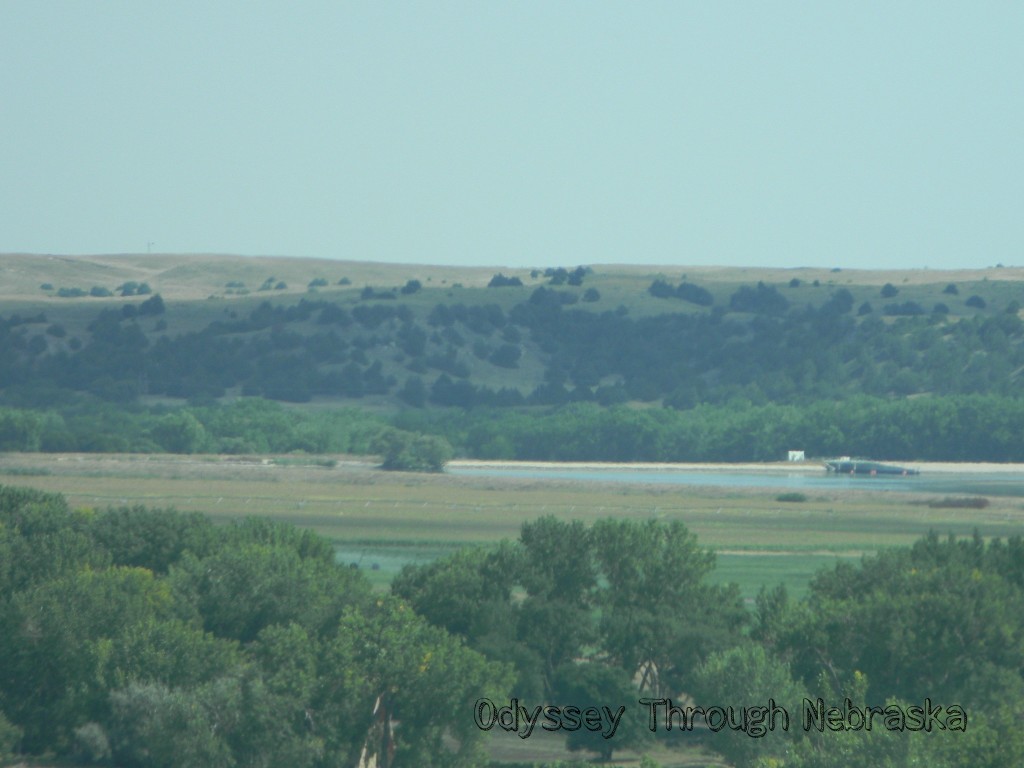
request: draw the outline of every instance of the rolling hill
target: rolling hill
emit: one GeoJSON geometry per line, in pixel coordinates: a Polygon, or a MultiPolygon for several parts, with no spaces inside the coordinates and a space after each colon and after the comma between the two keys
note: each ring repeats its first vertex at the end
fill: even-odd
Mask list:
{"type": "Polygon", "coordinates": [[[536,270],[408,265],[287,258],[157,254],[90,257],[7,255],[0,257],[0,307],[9,355],[0,386],[87,391],[109,399],[222,397],[246,394],[294,402],[361,402],[389,405],[554,403],[570,398],[677,405],[725,401],[739,394],[753,401],[794,402],[862,393],[900,396],[938,392],[1016,391],[1020,334],[1017,299],[1024,296],[1024,269],[1002,268],[953,272],[921,270],[900,272],[620,266],[536,270]],[[704,301],[678,297],[681,283],[702,292],[704,301]],[[518,285],[487,287],[498,273],[518,285]],[[150,304],[139,314],[144,301],[160,296],[160,312],[150,304]]]}

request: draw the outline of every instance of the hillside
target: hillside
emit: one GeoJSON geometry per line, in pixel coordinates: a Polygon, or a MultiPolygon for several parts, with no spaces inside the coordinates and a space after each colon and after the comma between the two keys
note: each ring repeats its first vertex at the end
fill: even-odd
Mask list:
{"type": "MultiPolygon", "coordinates": [[[[50,294],[39,287],[48,282],[57,288],[102,286],[111,290],[128,281],[148,282],[168,300],[196,300],[224,294],[226,282],[241,281],[254,290],[269,276],[288,283],[286,294],[305,294],[308,282],[320,276],[332,283],[347,276],[355,287],[400,285],[410,278],[441,285],[460,283],[467,287],[484,287],[497,271],[527,280],[531,270],[498,266],[466,267],[385,263],[290,257],[222,255],[218,254],[128,254],[85,256],[26,254],[0,254],[0,298],[2,302],[44,299],[50,294]]],[[[994,281],[1024,283],[1024,267],[996,267],[956,270],[833,270],[826,268],[783,269],[703,266],[603,265],[596,268],[595,280],[649,281],[659,275],[678,281],[684,273],[693,280],[729,284],[750,282],[787,283],[794,277],[838,286],[937,285],[994,281]]],[[[542,270],[553,265],[537,265],[542,270]]]]}
{"type": "Polygon", "coordinates": [[[878,271],[611,266],[535,269],[466,268],[280,258],[154,255],[83,257],[11,255],[0,257],[0,348],[5,353],[0,386],[6,403],[48,408],[73,391],[113,402],[159,402],[256,396],[293,403],[359,404],[388,407],[556,405],[577,400],[685,407],[741,399],[754,403],[802,403],[864,395],[888,397],[935,394],[1019,394],[1023,361],[1020,299],[1024,297],[1024,270],[1014,267],[964,271],[878,271]],[[502,287],[488,287],[499,274],[502,287]]]}

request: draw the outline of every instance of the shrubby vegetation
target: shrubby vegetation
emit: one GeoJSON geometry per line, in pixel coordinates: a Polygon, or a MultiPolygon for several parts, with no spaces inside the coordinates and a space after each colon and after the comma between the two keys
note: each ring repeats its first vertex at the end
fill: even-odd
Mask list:
{"type": "MultiPolygon", "coordinates": [[[[924,289],[818,289],[816,303],[798,303],[815,286],[729,285],[712,290],[684,279],[676,285],[659,278],[648,289],[664,313],[632,315],[626,307],[604,312],[599,290],[579,287],[590,272],[582,268],[536,271],[550,283],[530,290],[482,291],[462,302],[428,300],[433,290],[410,278],[403,287],[344,292],[344,298],[320,299],[314,294],[288,303],[254,302],[247,311],[229,311],[203,326],[176,333],[177,310],[143,284],[125,283],[116,290],[140,299],[100,310],[88,323],[73,327],[47,320],[44,314],[0,318],[0,445],[12,450],[231,452],[368,452],[371,439],[386,426],[443,438],[461,455],[491,458],[641,460],[768,460],[795,446],[813,455],[854,454],[899,459],[1022,460],[1024,452],[1013,436],[1021,427],[1024,326],[1015,300],[996,311],[972,294],[969,308],[924,303],[924,289]],[[316,399],[358,403],[363,397],[392,408],[373,416],[350,411],[288,416],[251,400],[303,403],[316,399]],[[191,404],[181,410],[138,407],[140,399],[157,397],[191,404]],[[864,298],[882,293],[900,296],[873,313],[864,298]],[[215,403],[226,397],[245,399],[219,413],[215,403]],[[243,412],[249,426],[234,423],[243,412]]],[[[953,284],[933,287],[934,298],[959,295],[953,284]]],[[[259,289],[277,287],[272,276],[259,289]]]]}
{"type": "Polygon", "coordinates": [[[87,764],[180,768],[269,765],[308,767],[354,765],[369,737],[376,703],[383,703],[402,726],[395,733],[397,765],[480,766],[481,734],[466,716],[477,696],[505,696],[510,678],[503,664],[489,662],[458,639],[421,619],[395,598],[372,594],[360,572],[336,565],[331,545],[313,533],[260,519],[217,528],[202,516],[139,508],[72,512],[60,496],[0,486],[0,715],[0,755],[49,752],[87,764]]]}
{"type": "Polygon", "coordinates": [[[549,268],[545,269],[543,273],[544,277],[548,278],[549,284],[554,285],[560,285],[567,284],[571,286],[582,286],[585,277],[593,270],[587,267],[579,266],[571,270],[563,267],[549,268]]]}
{"type": "MultiPolygon", "coordinates": [[[[715,559],[681,523],[606,519],[589,526],[548,517],[523,524],[518,540],[489,549],[465,549],[427,565],[407,566],[392,583],[392,595],[373,594],[359,571],[337,565],[330,543],[313,533],[261,519],[217,527],[201,515],[146,509],[71,510],[60,496],[0,485],[0,755],[52,753],[84,764],[202,768],[227,765],[351,766],[374,732],[374,706],[383,706],[396,721],[396,765],[483,766],[482,738],[470,714],[480,697],[541,703],[632,702],[641,695],[710,705],[758,705],[772,697],[798,718],[804,697],[865,705],[960,705],[969,715],[966,733],[807,732],[798,724],[759,739],[726,730],[705,740],[733,764],[804,768],[923,765],[958,768],[1016,766],[1024,759],[1018,716],[1024,702],[1024,539],[992,540],[926,537],[910,548],[895,549],[819,572],[804,600],[792,601],[782,588],[763,589],[750,612],[734,587],[708,583],[715,559]]],[[[651,734],[642,708],[630,706],[613,741],[571,734],[567,746],[605,759],[626,746],[640,750],[671,734],[651,734]]]]}
{"type": "Polygon", "coordinates": [[[985,461],[1023,461],[1024,449],[1017,437],[1024,428],[1024,401],[985,395],[903,400],[856,398],[841,402],[822,402],[807,406],[757,405],[739,399],[726,406],[699,406],[684,410],[640,410],[621,406],[602,407],[595,403],[575,403],[540,411],[516,412],[479,409],[468,411],[407,411],[394,417],[395,425],[408,430],[443,435],[461,455],[483,458],[546,460],[646,461],[779,461],[788,446],[798,446],[811,456],[858,455],[910,460],[985,461]]]}
{"type": "Polygon", "coordinates": [[[441,472],[453,454],[451,447],[443,438],[412,433],[392,428],[388,428],[379,433],[371,445],[371,450],[383,457],[382,469],[391,470],[431,472],[441,472]]]}
{"type": "Polygon", "coordinates": [[[789,309],[789,301],[773,286],[769,286],[760,281],[756,287],[742,286],[730,297],[729,303],[730,309],[739,312],[755,313],[772,316],[783,315],[789,309]]]}
{"type": "MultiPolygon", "coordinates": [[[[1019,303],[992,310],[978,293],[954,310],[938,299],[954,295],[948,290],[905,292],[873,310],[865,298],[900,294],[894,286],[855,297],[846,287],[818,293],[817,304],[796,302],[804,291],[761,283],[737,286],[719,300],[705,285],[656,279],[647,291],[654,297],[679,301],[655,302],[664,312],[633,317],[626,307],[600,312],[602,292],[592,286],[580,291],[586,269],[545,271],[549,284],[527,292],[485,292],[464,303],[429,302],[430,289],[413,278],[396,288],[365,287],[360,294],[325,300],[302,298],[292,304],[261,303],[236,316],[233,311],[199,329],[175,332],[176,319],[159,295],[99,312],[85,331],[58,337],[21,318],[0,319],[0,348],[6,364],[0,372],[0,392],[57,388],[123,403],[147,395],[199,400],[239,393],[294,403],[323,398],[399,397],[398,392],[410,373],[420,376],[429,390],[445,375],[466,379],[468,386],[427,399],[426,405],[492,406],[555,405],[580,399],[606,403],[608,388],[618,388],[627,400],[686,408],[700,404],[722,405],[740,397],[755,403],[803,404],[867,395],[884,398],[985,393],[1019,397],[1024,356],[1024,323],[1019,317],[1019,303]],[[473,356],[474,345],[487,343],[493,352],[503,342],[519,348],[522,374],[503,378],[499,369],[510,369],[507,354],[473,356]],[[159,327],[146,321],[159,315],[159,327]]],[[[124,296],[140,295],[144,286],[126,283],[118,288],[124,296]]],[[[513,285],[517,279],[497,274],[491,285],[513,285]]],[[[271,289],[272,277],[259,290],[271,289]]]]}
{"type": "MultiPolygon", "coordinates": [[[[705,579],[715,560],[680,523],[603,520],[590,527],[545,518],[524,525],[519,540],[488,553],[467,549],[427,566],[406,566],[391,588],[431,622],[462,638],[483,654],[515,662],[517,677],[512,693],[532,701],[590,701],[591,691],[603,691],[604,701],[631,701],[637,684],[649,698],[693,698],[698,705],[760,706],[772,698],[791,713],[791,727],[757,738],[727,729],[706,741],[735,765],[786,768],[935,765],[945,768],[1010,767],[1024,761],[1024,742],[1016,720],[1024,704],[1024,539],[988,542],[929,536],[908,549],[894,550],[818,573],[805,600],[793,603],[782,588],[762,590],[752,615],[745,610],[733,588],[709,586],[705,579]],[[800,720],[804,697],[841,707],[847,697],[857,706],[880,705],[961,707],[968,714],[967,732],[889,733],[878,720],[872,730],[805,731],[800,720]]],[[[569,744],[607,757],[622,745],[641,746],[654,738],[635,709],[620,741],[601,744],[575,738],[569,744]]]]}
{"type": "MultiPolygon", "coordinates": [[[[635,694],[631,680],[639,669],[658,669],[655,690],[682,690],[697,659],[738,641],[747,617],[736,588],[711,586],[702,581],[713,565],[713,555],[699,548],[694,537],[682,525],[605,520],[589,528],[544,517],[524,525],[519,541],[490,552],[468,549],[427,566],[407,566],[395,580],[391,590],[436,625],[464,638],[470,646],[491,658],[513,661],[517,675],[512,694],[531,701],[574,703],[581,701],[630,701],[635,694]],[[512,597],[517,589],[526,597],[512,597]]],[[[582,733],[569,739],[570,748],[588,749],[608,758],[614,749],[638,745],[649,737],[643,720],[631,710],[615,740],[590,740],[582,733]]]]}
{"type": "MultiPolygon", "coordinates": [[[[426,409],[414,407],[388,416],[352,408],[304,413],[259,398],[243,399],[229,405],[188,406],[179,408],[126,408],[82,399],[57,410],[0,407],[0,450],[62,452],[286,453],[290,452],[375,454],[374,441],[383,430],[393,427],[414,435],[440,437],[456,456],[492,459],[629,461],[778,461],[790,447],[798,446],[810,456],[858,455],[903,460],[1024,462],[1024,401],[999,396],[958,396],[894,400],[862,397],[840,402],[822,402],[803,407],[792,405],[758,405],[738,399],[725,406],[702,405],[686,409],[639,410],[615,404],[617,389],[608,387],[600,394],[608,405],[588,402],[521,410],[495,407],[426,409]]],[[[429,389],[419,377],[409,376],[399,394],[411,406],[422,406],[429,399],[449,406],[472,393],[471,383],[444,375],[429,389]]]]}
{"type": "Polygon", "coordinates": [[[518,277],[508,277],[501,273],[496,273],[488,283],[488,287],[494,288],[497,287],[520,287],[523,285],[522,280],[518,277]]]}

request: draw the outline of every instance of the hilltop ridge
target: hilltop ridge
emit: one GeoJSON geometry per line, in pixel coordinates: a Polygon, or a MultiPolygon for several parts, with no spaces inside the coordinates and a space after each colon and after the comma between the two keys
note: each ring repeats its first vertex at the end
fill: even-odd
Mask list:
{"type": "MultiPolygon", "coordinates": [[[[414,279],[442,284],[460,283],[466,287],[484,287],[496,272],[529,280],[531,273],[554,265],[546,264],[530,268],[496,265],[472,266],[431,265],[285,256],[250,256],[226,254],[178,254],[154,253],[87,255],[0,253],[0,299],[46,298],[38,287],[46,282],[58,287],[102,285],[111,289],[126,281],[148,282],[167,299],[198,299],[222,293],[225,282],[240,281],[258,286],[269,276],[288,283],[287,293],[306,293],[308,282],[322,276],[332,284],[345,276],[355,285],[390,285],[414,279]]],[[[787,282],[794,278],[838,285],[929,284],[986,281],[1024,281],[1024,267],[993,267],[950,270],[915,269],[885,270],[838,269],[823,267],[772,268],[743,266],[634,264],[593,264],[595,272],[608,277],[637,280],[658,276],[679,279],[682,275],[715,282],[787,282]]]]}

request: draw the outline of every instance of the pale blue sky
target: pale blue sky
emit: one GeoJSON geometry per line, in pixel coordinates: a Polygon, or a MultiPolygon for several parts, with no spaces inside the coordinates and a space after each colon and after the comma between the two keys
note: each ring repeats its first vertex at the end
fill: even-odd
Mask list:
{"type": "Polygon", "coordinates": [[[216,252],[469,265],[547,266],[603,263],[952,268],[1024,263],[1024,2],[853,2],[253,2],[0,0],[0,252],[97,253],[160,252],[216,252]]]}

